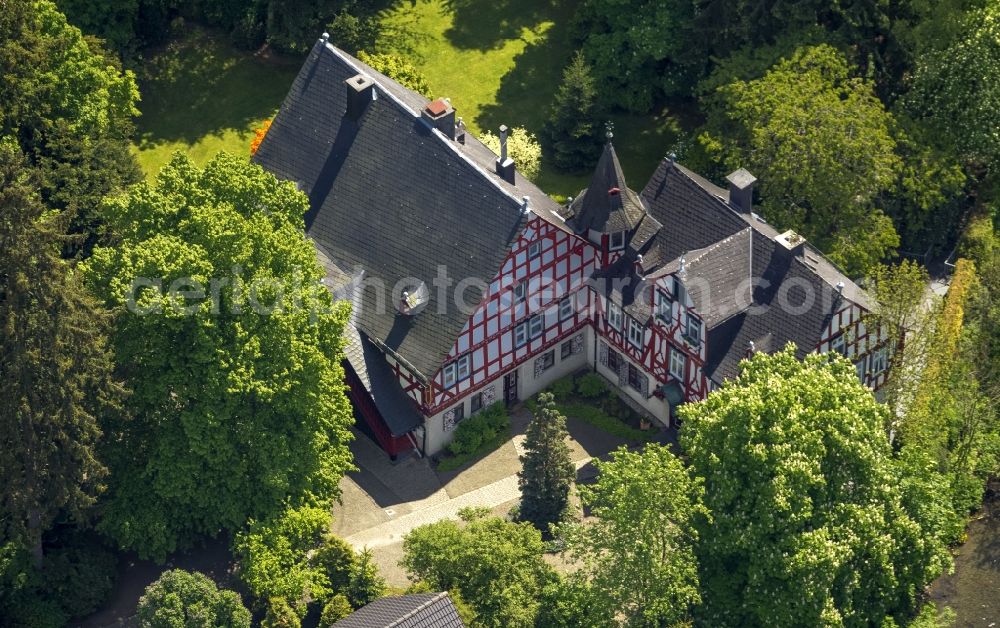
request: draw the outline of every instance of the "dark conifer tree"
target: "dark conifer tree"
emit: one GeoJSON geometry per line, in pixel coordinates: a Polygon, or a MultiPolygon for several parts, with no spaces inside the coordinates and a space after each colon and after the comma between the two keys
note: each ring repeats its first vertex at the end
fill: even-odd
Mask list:
{"type": "Polygon", "coordinates": [[[556,95],[547,123],[544,136],[553,164],[559,169],[569,171],[580,171],[592,169],[601,147],[597,121],[598,114],[596,86],[589,66],[579,50],[564,71],[563,80],[556,95]]]}
{"type": "Polygon", "coordinates": [[[553,394],[543,392],[538,398],[538,408],[527,429],[525,444],[525,454],[521,457],[522,469],[519,475],[519,483],[522,493],[520,512],[521,519],[529,522],[542,531],[548,531],[549,524],[560,522],[568,506],[570,488],[575,475],[575,469],[570,457],[570,452],[565,440],[568,435],[566,428],[566,418],[556,409],[553,394]]]}

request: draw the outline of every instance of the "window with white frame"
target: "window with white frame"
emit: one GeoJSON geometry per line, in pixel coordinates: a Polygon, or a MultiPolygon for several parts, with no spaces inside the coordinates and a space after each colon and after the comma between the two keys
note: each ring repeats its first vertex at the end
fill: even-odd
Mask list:
{"type": "Polygon", "coordinates": [[[560,321],[566,320],[572,317],[574,313],[573,296],[566,296],[559,303],[559,317],[560,321]]]}
{"type": "Polygon", "coordinates": [[[522,346],[530,340],[535,338],[541,335],[544,325],[544,318],[542,314],[536,314],[530,318],[516,325],[514,330],[515,342],[516,347],[522,346]]]}
{"type": "Polygon", "coordinates": [[[657,290],[655,294],[655,299],[656,315],[660,318],[667,321],[671,320],[671,308],[672,302],[667,293],[661,290],[657,290]]]}
{"type": "Polygon", "coordinates": [[[610,237],[610,246],[609,250],[613,251],[618,250],[624,249],[625,243],[625,232],[613,232],[610,237]]]}
{"type": "Polygon", "coordinates": [[[445,366],[443,370],[443,384],[446,388],[452,386],[456,383],[469,377],[471,373],[471,355],[465,354],[445,366]]]}
{"type": "Polygon", "coordinates": [[[687,318],[687,324],[684,336],[694,345],[699,345],[701,341],[701,320],[695,316],[689,314],[687,318]]]}
{"type": "Polygon", "coordinates": [[[514,286],[513,291],[514,303],[519,303],[525,300],[527,292],[528,286],[528,280],[523,280],[514,286]]]}
{"type": "Polygon", "coordinates": [[[541,251],[541,241],[535,241],[530,243],[528,247],[528,258],[531,259],[539,256],[541,251]]]}
{"type": "Polygon", "coordinates": [[[866,378],[867,366],[867,357],[869,356],[864,356],[855,364],[858,377],[863,384],[866,378]]]}
{"type": "Polygon", "coordinates": [[[612,327],[617,330],[621,330],[622,326],[622,312],[621,307],[609,299],[608,302],[608,321],[611,326],[612,327]]]}
{"type": "Polygon", "coordinates": [[[686,362],[686,357],[684,353],[672,347],[670,355],[670,362],[669,366],[671,376],[681,381],[684,381],[686,362]]]}
{"type": "Polygon", "coordinates": [[[846,341],[845,337],[843,333],[830,340],[830,351],[839,353],[842,355],[846,355],[846,341]]]}
{"type": "Polygon", "coordinates": [[[636,347],[641,347],[643,338],[643,326],[636,320],[630,317],[628,320],[629,324],[628,329],[628,338],[631,344],[632,344],[636,347]]]}
{"type": "Polygon", "coordinates": [[[672,279],[671,286],[673,294],[674,299],[678,301],[681,304],[682,308],[685,302],[684,293],[684,287],[680,280],[676,276],[672,276],[671,279],[672,279]]]}
{"type": "Polygon", "coordinates": [[[872,358],[871,371],[873,375],[878,375],[885,371],[887,367],[887,348],[881,348],[874,352],[872,358]]]}

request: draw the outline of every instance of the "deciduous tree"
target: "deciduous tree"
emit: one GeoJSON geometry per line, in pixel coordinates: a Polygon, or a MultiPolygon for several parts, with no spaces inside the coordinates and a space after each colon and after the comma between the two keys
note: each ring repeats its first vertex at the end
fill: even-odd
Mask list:
{"type": "Polygon", "coordinates": [[[218,589],[215,583],[202,573],[176,569],[166,571],[154,582],[147,587],[139,601],[137,612],[138,624],[144,628],[249,628],[251,624],[251,614],[244,606],[238,594],[232,591],[218,589]]]}
{"type": "Polygon", "coordinates": [[[697,551],[702,588],[701,620],[716,626],[768,625],[773,626],[882,624],[884,617],[913,611],[918,591],[949,564],[948,551],[903,505],[901,469],[893,457],[885,429],[890,411],[859,383],[853,364],[839,355],[810,355],[799,362],[792,346],[771,356],[760,352],[744,363],[740,375],[709,395],[705,401],[685,405],[680,411],[685,424],[680,437],[694,473],[705,480],[705,502],[713,522],[700,527],[697,551]]]}
{"type": "Polygon", "coordinates": [[[289,500],[296,505],[325,505],[336,493],[340,477],[351,465],[348,427],[353,421],[343,385],[341,336],[349,307],[331,302],[312,244],[303,235],[303,218],[309,202],[290,182],[280,182],[243,158],[221,154],[201,169],[179,154],[152,182],[140,184],[104,205],[104,212],[122,240],[113,247],[99,248],[83,267],[87,284],[114,313],[116,361],[134,392],[128,403],[135,420],[110,423],[105,427],[115,445],[107,451],[113,478],[100,527],[123,546],[157,558],[202,536],[240,529],[249,518],[264,520],[282,511],[289,500]]]}
{"type": "MultiPolygon", "coordinates": [[[[508,150],[508,157],[512,159],[518,172],[530,180],[536,179],[540,171],[542,150],[534,135],[522,127],[515,127],[509,131],[507,140],[508,150]]],[[[489,131],[487,131],[478,138],[498,156],[501,151],[500,138],[489,131]]]]}
{"type": "Polygon", "coordinates": [[[690,620],[692,609],[700,602],[697,565],[693,548],[698,537],[695,527],[696,519],[706,514],[701,502],[703,492],[700,481],[692,479],[681,461],[664,446],[650,444],[640,453],[621,448],[614,452],[609,461],[595,461],[599,476],[595,484],[580,487],[581,500],[597,520],[561,528],[560,532],[566,534],[567,552],[581,568],[574,577],[581,578],[590,586],[596,608],[591,612],[600,620],[614,623],[617,619],[629,626],[675,626],[690,620]]]}
{"type": "Polygon", "coordinates": [[[892,118],[873,93],[871,83],[853,77],[843,55],[826,44],[797,51],[777,64],[760,79],[734,82],[721,87],[708,101],[708,124],[699,141],[727,169],[746,167],[757,175],[764,217],[780,226],[794,228],[828,253],[851,272],[860,273],[883,258],[898,245],[899,239],[889,219],[873,202],[881,192],[894,184],[900,165],[891,131],[892,118]]]}
{"type": "Polygon", "coordinates": [[[484,512],[463,510],[464,525],[449,519],[418,527],[404,538],[404,557],[401,563],[413,578],[426,581],[435,591],[458,589],[463,598],[472,605],[481,626],[520,628],[533,626],[542,588],[553,577],[551,569],[542,558],[544,548],[539,531],[527,523],[514,523],[495,517],[486,517],[484,512]]]}

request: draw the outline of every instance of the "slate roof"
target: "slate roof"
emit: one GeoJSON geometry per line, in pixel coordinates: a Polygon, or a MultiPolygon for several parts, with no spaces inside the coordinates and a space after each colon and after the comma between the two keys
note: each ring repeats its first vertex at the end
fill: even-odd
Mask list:
{"type": "Polygon", "coordinates": [[[333,624],[336,628],[465,628],[447,592],[386,597],[378,599],[359,609],[349,616],[333,624]]]}
{"type": "Polygon", "coordinates": [[[628,187],[613,146],[609,139],[606,144],[591,179],[589,186],[582,191],[569,207],[572,214],[571,224],[578,233],[585,233],[590,229],[604,233],[631,231],[642,221],[646,213],[642,200],[637,193],[628,187]]]}
{"type": "MultiPolygon", "coordinates": [[[[356,326],[375,343],[394,354],[426,380],[437,371],[467,318],[455,304],[454,286],[461,278],[476,277],[488,283],[496,274],[510,246],[529,218],[522,210],[522,196],[528,196],[531,211],[565,229],[555,214],[559,207],[531,183],[517,175],[516,184],[507,183],[492,171],[495,155],[468,132],[464,145],[447,137],[420,119],[420,110],[429,102],[322,40],[314,46],[253,160],[280,178],[295,181],[310,198],[310,210],[306,216],[306,232],[333,265],[392,289],[402,278],[416,278],[431,287],[440,265],[446,265],[454,281],[441,291],[432,287],[430,301],[418,316],[398,314],[391,294],[380,303],[376,289],[366,289],[357,301],[356,326]],[[376,95],[357,122],[346,116],[348,89],[344,81],[362,72],[374,80],[376,95]]],[[[466,304],[476,304],[483,296],[470,289],[464,293],[466,304]]]]}

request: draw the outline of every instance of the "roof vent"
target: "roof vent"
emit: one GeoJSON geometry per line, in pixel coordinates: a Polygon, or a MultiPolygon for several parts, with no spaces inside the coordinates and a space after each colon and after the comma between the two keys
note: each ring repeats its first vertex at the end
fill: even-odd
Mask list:
{"type": "Polygon", "coordinates": [[[500,155],[496,161],[495,165],[497,174],[506,181],[514,186],[515,183],[515,165],[513,160],[508,157],[507,146],[508,127],[502,124],[499,129],[500,147],[500,155]]]}
{"type": "Polygon", "coordinates": [[[741,212],[748,213],[752,211],[753,190],[753,186],[757,179],[746,169],[740,168],[726,177],[729,184],[729,203],[741,212]]]}
{"type": "Polygon", "coordinates": [[[775,242],[781,245],[787,251],[795,255],[800,255],[804,250],[806,239],[792,230],[788,230],[774,238],[775,242]]]}
{"type": "Polygon", "coordinates": [[[345,81],[347,88],[347,108],[346,113],[347,117],[355,121],[358,121],[370,103],[377,99],[374,81],[369,77],[363,74],[358,74],[345,81]]]}
{"type": "Polygon", "coordinates": [[[422,119],[426,120],[431,126],[438,129],[445,135],[451,139],[455,139],[456,135],[456,122],[455,110],[448,99],[440,98],[431,102],[422,110],[421,115],[422,119]]]}
{"type": "Polygon", "coordinates": [[[411,316],[420,312],[428,302],[430,297],[429,290],[424,282],[420,282],[419,284],[407,290],[403,290],[397,306],[398,311],[404,315],[411,316]]]}

